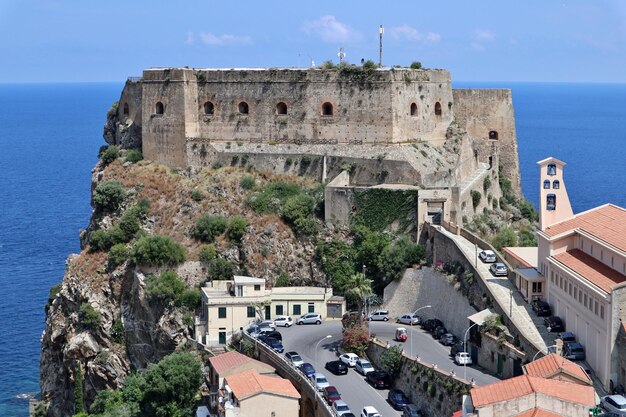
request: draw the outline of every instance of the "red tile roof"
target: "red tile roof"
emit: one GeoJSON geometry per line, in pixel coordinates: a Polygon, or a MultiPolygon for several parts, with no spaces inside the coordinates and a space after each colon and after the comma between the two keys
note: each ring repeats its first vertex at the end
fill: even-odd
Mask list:
{"type": "Polygon", "coordinates": [[[554,413],[549,411],[537,408],[533,408],[533,409],[527,411],[520,414],[515,415],[514,417],[563,417],[563,415],[561,414],[554,413]]]}
{"type": "Polygon", "coordinates": [[[544,231],[548,236],[552,237],[571,230],[580,229],[622,250],[626,251],[626,209],[611,204],[607,204],[576,215],[572,218],[546,228],[544,231]]]}
{"type": "Polygon", "coordinates": [[[591,406],[595,405],[594,387],[562,381],[541,378],[524,375],[497,382],[493,384],[472,388],[470,394],[474,407],[479,408],[490,404],[502,402],[526,396],[535,393],[540,393],[567,401],[591,406]]]}
{"type": "Polygon", "coordinates": [[[213,369],[219,374],[220,374],[234,367],[250,362],[257,362],[267,367],[271,366],[235,351],[230,351],[210,358],[209,361],[213,369]]]}
{"type": "Polygon", "coordinates": [[[300,394],[289,380],[278,377],[273,377],[261,375],[254,370],[249,370],[244,372],[230,376],[225,378],[226,382],[231,389],[236,398],[240,401],[244,399],[259,393],[268,393],[300,399],[300,394]]]}
{"type": "Polygon", "coordinates": [[[550,379],[554,376],[561,372],[563,372],[570,375],[584,383],[591,384],[591,382],[588,376],[580,366],[573,362],[556,354],[553,353],[524,365],[525,374],[532,377],[537,377],[550,379]]]}
{"type": "Polygon", "coordinates": [[[613,286],[626,281],[626,276],[613,269],[591,256],[578,249],[576,249],[550,257],[582,276],[595,285],[610,294],[613,286]]]}

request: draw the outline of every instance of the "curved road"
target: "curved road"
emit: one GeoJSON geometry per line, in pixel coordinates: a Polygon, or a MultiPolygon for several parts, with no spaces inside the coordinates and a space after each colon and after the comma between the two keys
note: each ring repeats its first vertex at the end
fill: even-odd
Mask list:
{"type": "MultiPolygon", "coordinates": [[[[341,334],[342,326],[340,321],[328,321],[318,325],[295,325],[289,328],[279,328],[283,338],[284,351],[295,351],[299,353],[305,362],[309,362],[315,367],[316,371],[324,374],[332,385],[336,386],[343,399],[349,406],[352,412],[358,416],[362,408],[367,405],[373,406],[384,416],[400,416],[401,412],[394,410],[386,401],[388,390],[377,390],[365,381],[364,377],[350,368],[347,375],[338,376],[333,374],[324,368],[326,362],[337,359],[336,349],[341,340],[341,334]],[[332,337],[326,339],[327,334],[332,337]]],[[[449,348],[443,346],[435,340],[427,333],[417,326],[412,327],[388,322],[372,322],[370,329],[380,339],[388,341],[391,345],[402,344],[406,354],[411,355],[411,339],[413,339],[413,355],[419,354],[421,361],[436,364],[443,370],[454,370],[458,375],[463,376],[463,367],[455,364],[449,354],[449,348]],[[396,327],[406,327],[409,335],[409,340],[404,343],[394,341],[396,327]]],[[[485,385],[500,380],[474,367],[467,367],[467,379],[473,378],[478,385],[485,385]]]]}

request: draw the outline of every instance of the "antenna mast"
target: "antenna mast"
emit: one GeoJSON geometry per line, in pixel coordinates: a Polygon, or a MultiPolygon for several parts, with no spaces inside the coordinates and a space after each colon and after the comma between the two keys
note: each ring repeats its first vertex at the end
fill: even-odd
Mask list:
{"type": "Polygon", "coordinates": [[[342,64],[346,55],[346,54],[343,47],[340,47],[338,54],[340,64],[342,64]]]}
{"type": "Polygon", "coordinates": [[[384,30],[383,25],[380,25],[379,30],[380,41],[379,46],[379,66],[382,67],[383,65],[382,60],[383,42],[383,38],[384,30]]]}

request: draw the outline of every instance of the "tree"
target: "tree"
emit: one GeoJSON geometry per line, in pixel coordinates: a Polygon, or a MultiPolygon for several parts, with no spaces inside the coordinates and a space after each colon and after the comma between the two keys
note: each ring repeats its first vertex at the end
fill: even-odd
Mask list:
{"type": "Polygon", "coordinates": [[[225,280],[232,279],[233,275],[234,267],[233,263],[231,261],[221,258],[215,258],[209,265],[208,269],[209,277],[214,280],[225,280]]]}
{"type": "Polygon", "coordinates": [[[421,69],[422,67],[422,66],[421,62],[417,61],[413,61],[410,65],[410,68],[413,69],[421,69]]]}
{"type": "Polygon", "coordinates": [[[151,276],[147,277],[146,292],[151,300],[165,304],[174,301],[182,294],[185,289],[185,285],[174,272],[167,271],[155,276],[151,276]]]}
{"type": "Polygon", "coordinates": [[[105,166],[109,164],[117,159],[119,155],[119,147],[117,146],[108,146],[100,155],[100,156],[105,166]]]}
{"type": "Polygon", "coordinates": [[[369,344],[368,332],[366,327],[362,325],[355,325],[350,327],[346,327],[343,331],[342,336],[342,345],[344,350],[348,352],[352,352],[362,357],[369,344]]]}
{"type": "Polygon", "coordinates": [[[361,312],[363,311],[365,302],[367,298],[372,294],[372,280],[367,279],[363,273],[357,273],[352,275],[346,284],[346,294],[355,298],[357,302],[358,307],[357,322],[361,322],[362,318],[361,312]]]}
{"type": "Polygon", "coordinates": [[[200,250],[199,256],[199,260],[204,263],[209,264],[215,259],[217,258],[217,253],[216,249],[214,245],[208,244],[210,245],[203,245],[200,250]]]}
{"type": "Polygon", "coordinates": [[[499,251],[501,251],[503,247],[515,246],[517,243],[517,238],[514,230],[509,227],[500,230],[495,236],[492,243],[495,248],[499,251]]]}
{"type": "Polygon", "coordinates": [[[105,211],[114,211],[119,207],[126,197],[127,193],[122,184],[122,183],[116,180],[107,180],[97,185],[93,194],[93,203],[96,210],[105,211]]]}
{"type": "Polygon", "coordinates": [[[227,224],[226,219],[222,216],[203,215],[197,220],[194,232],[194,237],[197,239],[207,243],[213,242],[217,236],[221,235],[226,230],[227,224]]]}
{"type": "Polygon", "coordinates": [[[229,219],[227,230],[227,235],[230,240],[239,243],[242,239],[246,232],[246,229],[248,225],[247,221],[243,216],[235,215],[229,219]]]}
{"type": "Polygon", "coordinates": [[[388,280],[392,280],[401,278],[406,268],[413,264],[417,264],[423,259],[424,251],[423,247],[414,243],[407,236],[403,236],[398,239],[384,248],[378,257],[378,267],[383,277],[388,280]]]}
{"type": "Polygon", "coordinates": [[[184,248],[170,237],[156,235],[154,236],[145,236],[136,241],[131,250],[130,257],[135,263],[140,265],[163,266],[173,266],[184,262],[186,258],[184,248]]]}
{"type": "Polygon", "coordinates": [[[95,309],[87,302],[83,302],[80,306],[79,311],[79,316],[80,324],[84,327],[91,330],[95,330],[99,327],[101,320],[101,316],[100,312],[95,309]]]}
{"type": "Polygon", "coordinates": [[[403,363],[402,348],[400,345],[396,345],[387,349],[381,356],[381,367],[386,371],[393,377],[397,375],[403,363]]]}

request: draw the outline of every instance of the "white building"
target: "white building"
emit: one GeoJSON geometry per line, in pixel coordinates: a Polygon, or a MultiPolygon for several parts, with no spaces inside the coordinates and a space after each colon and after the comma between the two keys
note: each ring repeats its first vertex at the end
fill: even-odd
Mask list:
{"type": "Polygon", "coordinates": [[[626,313],[623,309],[626,304],[626,209],[610,204],[605,205],[574,215],[570,204],[563,177],[563,162],[552,157],[539,162],[541,171],[540,216],[540,229],[538,233],[538,267],[546,282],[545,296],[555,315],[561,317],[565,324],[566,330],[574,333],[577,339],[586,349],[587,361],[605,387],[609,388],[610,380],[617,381],[619,375],[625,372],[619,369],[616,341],[622,320],[626,318],[626,313]]]}

